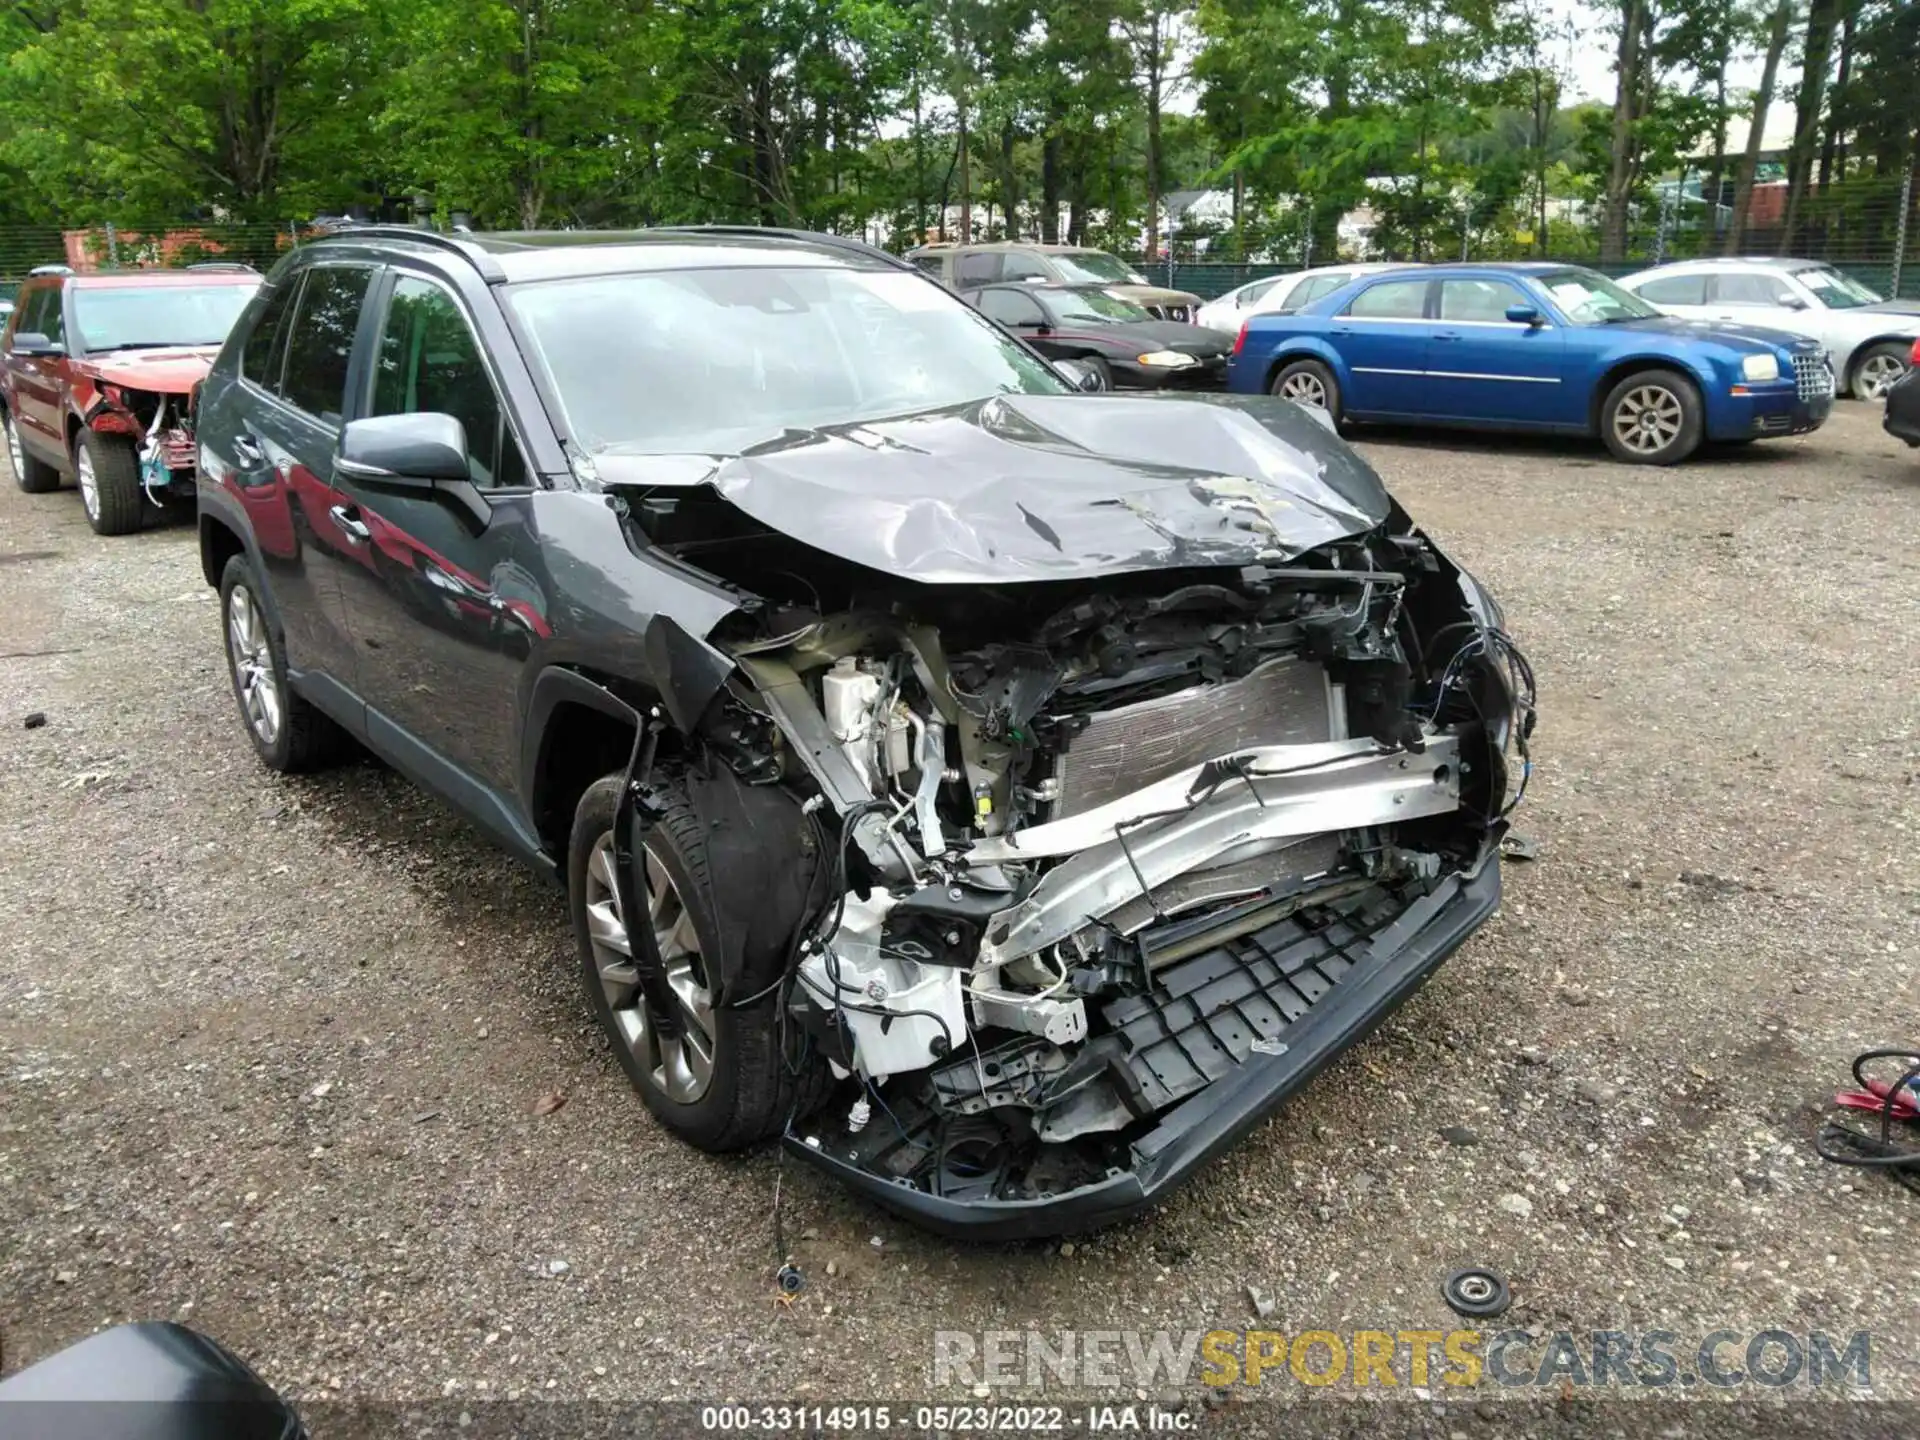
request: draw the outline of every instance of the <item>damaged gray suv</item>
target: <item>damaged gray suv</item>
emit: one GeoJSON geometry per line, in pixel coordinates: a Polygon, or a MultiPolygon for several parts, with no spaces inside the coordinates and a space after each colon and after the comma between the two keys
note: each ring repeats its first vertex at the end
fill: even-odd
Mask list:
{"type": "Polygon", "coordinates": [[[1084,395],[1051,364],[907,264],[850,241],[758,229],[464,236],[365,226],[304,247],[281,261],[226,344],[198,400],[199,535],[242,722],[268,767],[305,770],[363,745],[567,886],[587,999],[646,1105],[674,1133],[716,1152],[782,1136],[794,1152],[897,1212],[951,1233],[1017,1237],[1088,1229],[1153,1202],[1242,1135],[1407,997],[1498,905],[1499,842],[1524,783],[1534,686],[1493,600],[1399,511],[1372,470],[1312,413],[1268,397],[1084,395]]]}

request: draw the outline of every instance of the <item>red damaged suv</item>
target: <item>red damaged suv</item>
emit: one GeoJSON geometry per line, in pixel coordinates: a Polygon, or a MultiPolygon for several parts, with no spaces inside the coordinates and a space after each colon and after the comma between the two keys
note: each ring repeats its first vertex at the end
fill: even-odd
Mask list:
{"type": "Polygon", "coordinates": [[[169,495],[186,501],[193,493],[192,391],[207,372],[229,329],[260,284],[260,275],[244,265],[209,265],[180,270],[90,274],[36,271],[21,287],[0,343],[0,413],[15,481],[30,494],[55,490],[70,473],[78,483],[88,520],[97,534],[114,535],[137,531],[169,495]]]}

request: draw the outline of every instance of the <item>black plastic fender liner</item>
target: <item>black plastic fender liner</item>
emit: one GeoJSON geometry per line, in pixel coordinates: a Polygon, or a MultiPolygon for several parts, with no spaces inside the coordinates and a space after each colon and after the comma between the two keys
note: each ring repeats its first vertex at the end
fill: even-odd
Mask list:
{"type": "Polygon", "coordinates": [[[1497,909],[1502,890],[1495,836],[1472,869],[1445,877],[1385,930],[1399,948],[1364,974],[1355,973],[1285,1031],[1286,1052],[1255,1057],[1238,1071],[1163,1113],[1158,1125],[1133,1143],[1133,1167],[1074,1190],[1040,1199],[954,1201],[853,1167],[790,1127],[783,1140],[790,1150],[880,1205],[928,1229],[961,1239],[1004,1240],[1057,1236],[1097,1229],[1159,1202],[1213,1158],[1234,1145],[1330,1063],[1393,1013],[1497,909]]]}
{"type": "Polygon", "coordinates": [[[717,1006],[763,989],[777,978],[791,956],[796,936],[807,919],[826,907],[832,867],[822,852],[821,835],[792,792],[775,784],[749,784],[709,752],[696,758],[678,776],[677,785],[700,821],[709,883],[708,913],[718,931],[719,955],[706,957],[708,980],[717,1006]]]}

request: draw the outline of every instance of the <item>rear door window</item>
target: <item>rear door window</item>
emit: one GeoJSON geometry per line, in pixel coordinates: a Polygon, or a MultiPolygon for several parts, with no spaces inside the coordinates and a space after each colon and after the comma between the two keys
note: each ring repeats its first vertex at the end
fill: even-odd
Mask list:
{"type": "Polygon", "coordinates": [[[350,361],[363,301],[373,273],[366,267],[326,266],[310,270],[289,334],[281,393],[287,401],[328,424],[337,424],[341,418],[350,361]]]}
{"type": "Polygon", "coordinates": [[[1372,285],[1355,296],[1349,304],[1347,313],[1352,316],[1378,319],[1417,320],[1424,317],[1429,281],[1425,279],[1382,282],[1372,285]]]}

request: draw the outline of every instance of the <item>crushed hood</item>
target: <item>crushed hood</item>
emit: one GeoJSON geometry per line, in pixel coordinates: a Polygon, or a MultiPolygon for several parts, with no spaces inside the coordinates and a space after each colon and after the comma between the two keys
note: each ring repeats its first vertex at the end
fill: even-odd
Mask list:
{"type": "Polygon", "coordinates": [[[594,455],[602,484],[654,488],[705,485],[761,524],[828,553],[901,578],[940,584],[1081,578],[1167,568],[1285,562],[1307,550],[1372,529],[1389,513],[1387,492],[1372,469],[1307,411],[1270,397],[1210,396],[1175,399],[1110,395],[1009,395],[906,417],[791,432],[731,456],[594,455]]]}
{"type": "Polygon", "coordinates": [[[75,365],[75,369],[105,382],[152,393],[167,394],[186,394],[207,375],[218,352],[218,346],[198,347],[183,346],[91,353],[75,365]]]}

